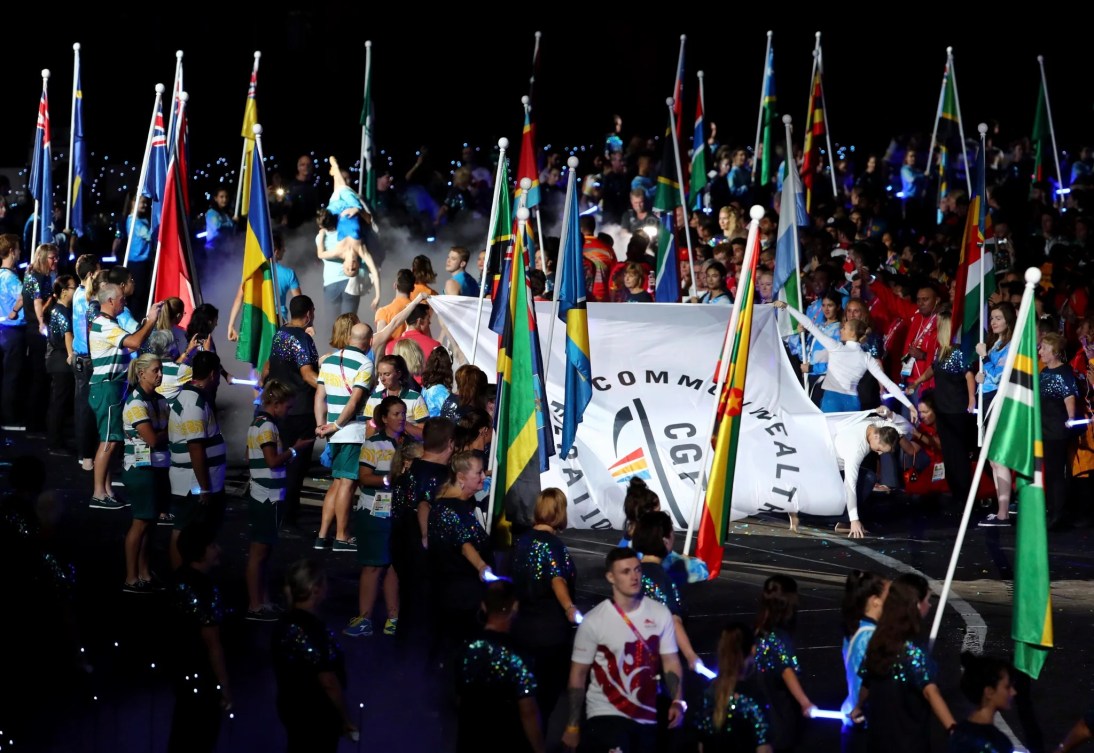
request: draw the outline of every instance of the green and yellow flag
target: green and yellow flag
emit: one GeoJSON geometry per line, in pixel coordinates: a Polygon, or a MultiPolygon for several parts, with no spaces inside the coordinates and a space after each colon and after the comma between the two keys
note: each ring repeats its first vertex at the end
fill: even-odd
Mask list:
{"type": "Polygon", "coordinates": [[[1016,483],[1019,502],[1016,543],[1012,637],[1015,642],[1014,667],[1036,680],[1053,642],[1043,474],[1043,454],[1037,349],[1036,321],[1032,314],[1032,293],[1027,287],[1019,319],[1023,324],[1017,333],[1017,351],[1008,382],[1000,388],[994,409],[1001,411],[987,454],[990,460],[1013,469],[1017,475],[1016,483]]]}
{"type": "MultiPolygon", "coordinates": [[[[248,214],[242,270],[242,315],[236,354],[238,360],[252,364],[259,372],[269,358],[278,320],[274,276],[274,247],[268,204],[263,200],[256,204],[256,211],[248,214]]],[[[249,182],[252,194],[261,197],[266,195],[265,175],[260,151],[256,141],[252,156],[253,169],[249,182]]]]}

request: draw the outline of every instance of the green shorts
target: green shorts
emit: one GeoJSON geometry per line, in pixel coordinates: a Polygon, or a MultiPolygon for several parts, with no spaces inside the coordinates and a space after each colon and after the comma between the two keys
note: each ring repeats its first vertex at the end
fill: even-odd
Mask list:
{"type": "Polygon", "coordinates": [[[278,534],[284,510],[284,503],[273,501],[258,501],[252,497],[248,497],[248,525],[251,543],[263,544],[273,546],[278,542],[278,534]]]}
{"type": "Polygon", "coordinates": [[[332,443],[332,461],[331,472],[332,478],[342,478],[356,481],[359,476],[359,467],[362,444],[358,443],[332,443]]]}
{"type": "Polygon", "coordinates": [[[123,422],[122,417],[125,386],[122,382],[103,382],[89,385],[88,399],[90,407],[95,417],[100,441],[105,442],[124,441],[123,422]]]}
{"type": "Polygon", "coordinates": [[[161,512],[162,500],[166,500],[170,497],[168,472],[168,468],[134,467],[123,472],[122,478],[133,518],[138,520],[149,521],[156,520],[161,512]]]}
{"type": "Polygon", "coordinates": [[[226,496],[224,491],[211,493],[206,504],[200,504],[198,495],[189,494],[185,496],[171,495],[172,505],[171,511],[175,516],[173,528],[180,531],[193,524],[199,523],[211,526],[215,532],[219,532],[223,521],[226,503],[226,496]]]}
{"type": "Polygon", "coordinates": [[[357,540],[357,562],[363,566],[385,566],[391,564],[391,517],[374,517],[368,510],[355,510],[354,532],[357,540]]]}

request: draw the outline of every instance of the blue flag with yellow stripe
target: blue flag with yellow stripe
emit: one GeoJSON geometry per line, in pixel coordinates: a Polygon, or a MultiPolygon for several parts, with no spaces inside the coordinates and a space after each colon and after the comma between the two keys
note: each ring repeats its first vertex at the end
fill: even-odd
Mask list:
{"type": "Polygon", "coordinates": [[[578,426],[592,397],[590,348],[586,299],[587,293],[583,261],[583,236],[579,226],[579,208],[575,190],[576,170],[570,170],[570,181],[568,187],[568,210],[561,236],[567,240],[561,253],[562,259],[561,277],[556,295],[559,304],[558,316],[566,325],[566,358],[565,393],[560,451],[560,457],[565,458],[573,446],[578,426]]]}

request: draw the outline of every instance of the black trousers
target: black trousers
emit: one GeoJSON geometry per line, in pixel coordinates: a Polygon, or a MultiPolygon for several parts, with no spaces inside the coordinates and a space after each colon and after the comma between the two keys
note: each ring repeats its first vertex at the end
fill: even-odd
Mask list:
{"type": "Polygon", "coordinates": [[[63,449],[67,444],[65,438],[69,433],[74,411],[75,380],[73,372],[66,364],[65,370],[55,370],[51,372],[50,399],[47,415],[47,446],[51,449],[63,449]]]}
{"type": "Polygon", "coordinates": [[[91,360],[89,356],[77,355],[73,366],[74,382],[74,415],[76,450],[78,459],[94,458],[99,442],[95,419],[89,403],[89,382],[92,372],[91,360]]]}
{"type": "Polygon", "coordinates": [[[27,367],[25,371],[26,398],[29,409],[26,413],[27,419],[26,424],[29,431],[42,430],[46,429],[46,411],[44,410],[49,393],[50,376],[46,370],[45,358],[47,339],[35,330],[31,331],[28,326],[27,337],[27,367]]]}
{"type": "Polygon", "coordinates": [[[947,413],[937,412],[936,423],[945,468],[947,484],[954,499],[960,502],[966,500],[973,481],[969,457],[973,444],[971,440],[975,429],[974,417],[967,413],[947,413]]]}
{"type": "Polygon", "coordinates": [[[4,425],[16,425],[21,422],[23,414],[23,395],[21,391],[22,374],[26,364],[26,337],[25,326],[0,326],[0,369],[2,369],[2,377],[0,383],[0,416],[4,425]]]}
{"type": "Polygon", "coordinates": [[[1067,516],[1066,512],[1068,464],[1067,448],[1070,439],[1043,439],[1044,457],[1044,476],[1046,500],[1046,524],[1050,526],[1065,520],[1067,516]]]}
{"type": "MultiPolygon", "coordinates": [[[[286,468],[286,490],[284,523],[296,524],[300,509],[300,497],[305,477],[311,465],[311,450],[300,453],[286,468]]],[[[316,426],[313,414],[286,415],[280,428],[280,434],[283,446],[290,447],[299,439],[305,437],[314,438],[316,426]]]]}

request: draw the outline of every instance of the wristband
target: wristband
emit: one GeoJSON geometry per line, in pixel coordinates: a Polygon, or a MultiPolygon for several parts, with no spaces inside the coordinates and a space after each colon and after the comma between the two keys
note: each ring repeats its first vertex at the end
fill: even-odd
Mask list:
{"type": "Polygon", "coordinates": [[[564,732],[571,732],[576,733],[580,731],[580,727],[577,725],[567,725],[564,732]]]}

